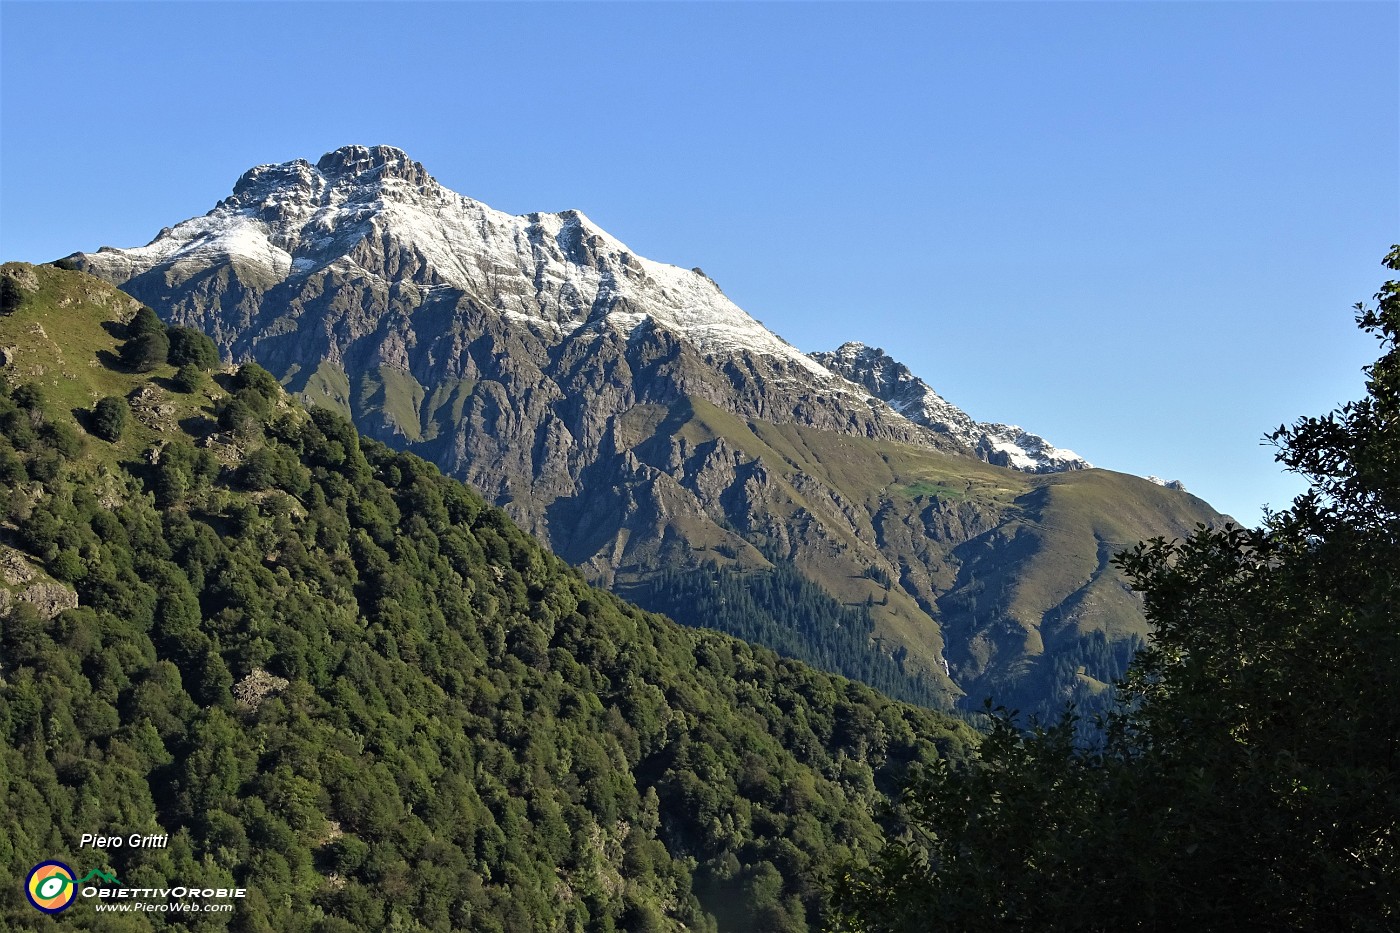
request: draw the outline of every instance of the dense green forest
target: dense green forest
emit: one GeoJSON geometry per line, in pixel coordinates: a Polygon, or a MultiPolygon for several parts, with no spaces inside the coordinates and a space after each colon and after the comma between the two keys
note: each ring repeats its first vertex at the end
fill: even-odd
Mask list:
{"type": "MultiPolygon", "coordinates": [[[[1400,282],[1386,282],[1372,307],[1357,305],[1359,325],[1381,342],[1382,356],[1367,371],[1367,397],[1322,417],[1303,418],[1270,434],[1282,465],[1310,479],[1310,490],[1255,530],[1203,527],[1185,541],[1152,540],[1120,554],[1116,559],[1143,594],[1156,635],[1134,662],[1121,689],[1122,702],[1087,748],[1076,742],[1077,726],[1071,715],[1025,730],[1002,710],[970,768],[941,762],[909,783],[903,798],[908,824],[870,869],[847,872],[839,883],[846,928],[867,933],[950,931],[1400,930],[1400,460],[1400,282]]],[[[1400,247],[1393,248],[1385,265],[1400,271],[1400,247]]]]}
{"type": "Polygon", "coordinates": [[[771,570],[751,571],[711,563],[695,570],[674,570],[660,573],[640,602],[649,607],[672,616],[698,620],[706,627],[775,649],[782,655],[868,683],[889,696],[932,707],[942,705],[943,694],[920,672],[906,669],[907,649],[901,647],[888,654],[874,640],[874,625],[868,607],[844,606],[799,572],[791,561],[773,559],[771,570]]]}
{"type": "MultiPolygon", "coordinates": [[[[965,757],[976,736],[963,724],[720,634],[683,628],[592,588],[477,496],[421,459],[362,440],[339,415],[295,406],[256,365],[221,373],[200,336],[165,327],[110,288],[71,270],[6,265],[0,392],[0,787],[0,875],[20,879],[40,859],[93,860],[78,844],[82,832],[170,833],[168,849],[108,849],[103,867],[129,886],[159,886],[177,878],[249,889],[233,915],[109,914],[80,901],[57,920],[75,929],[140,930],[172,927],[266,931],[808,930],[823,923],[824,891],[842,866],[860,865],[882,844],[881,806],[904,780],[965,757]]],[[[45,930],[55,922],[27,904],[19,883],[0,887],[0,928],[45,930]]]]}

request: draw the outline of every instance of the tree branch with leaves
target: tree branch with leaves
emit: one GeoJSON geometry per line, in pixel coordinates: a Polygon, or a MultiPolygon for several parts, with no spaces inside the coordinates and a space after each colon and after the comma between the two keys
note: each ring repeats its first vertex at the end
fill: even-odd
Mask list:
{"type": "MultiPolygon", "coordinates": [[[[1306,417],[1270,433],[1280,463],[1310,480],[1309,490],[1255,529],[1201,527],[1185,541],[1151,540],[1114,559],[1142,593],[1155,634],[1119,687],[1120,708],[1102,723],[1101,742],[1092,749],[1074,748],[1072,715],[1053,726],[1021,730],[1004,710],[996,718],[975,762],[965,769],[936,768],[908,785],[901,803],[908,832],[888,845],[873,867],[850,869],[832,892],[846,929],[862,931],[1017,930],[1394,930],[1400,921],[1400,455],[1400,282],[1387,281],[1371,306],[1357,305],[1357,324],[1380,341],[1381,357],[1367,369],[1367,397],[1321,417],[1306,417]]],[[[1400,271],[1400,246],[1383,263],[1400,271]]]]}

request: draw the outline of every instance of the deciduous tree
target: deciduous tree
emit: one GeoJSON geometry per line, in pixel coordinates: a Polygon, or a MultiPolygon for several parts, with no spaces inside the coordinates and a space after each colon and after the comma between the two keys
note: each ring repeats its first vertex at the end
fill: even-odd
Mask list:
{"type": "MultiPolygon", "coordinates": [[[[849,871],[836,891],[850,929],[867,931],[1188,929],[1207,930],[1394,930],[1400,921],[1400,612],[1400,281],[1384,284],[1373,307],[1358,305],[1357,324],[1380,340],[1383,355],[1367,371],[1367,396],[1323,417],[1304,418],[1271,434],[1281,463],[1311,480],[1308,491],[1256,529],[1202,527],[1186,541],[1149,540],[1116,558],[1143,595],[1156,632],[1122,684],[1123,707],[1106,722],[1096,750],[1074,749],[1072,720],[1024,732],[1001,714],[970,772],[938,765],[906,789],[907,834],[885,850],[874,869],[849,871]]],[[[1400,246],[1384,262],[1400,271],[1400,246]]]]}

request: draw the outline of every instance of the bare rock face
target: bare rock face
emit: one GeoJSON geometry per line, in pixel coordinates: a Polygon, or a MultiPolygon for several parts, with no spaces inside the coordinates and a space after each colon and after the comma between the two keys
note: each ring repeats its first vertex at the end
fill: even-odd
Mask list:
{"type": "Polygon", "coordinates": [[[129,399],[132,414],[143,424],[160,431],[173,430],[174,426],[173,418],[175,411],[175,406],[166,401],[166,392],[148,383],[129,399]]]}
{"type": "Polygon", "coordinates": [[[43,618],[52,619],[66,609],[77,608],[78,596],[71,588],[43,577],[39,569],[34,566],[25,555],[9,547],[0,545],[0,617],[5,616],[17,602],[28,602],[43,618]]]}
{"type": "Polygon", "coordinates": [[[1031,473],[1048,473],[1091,468],[1091,464],[1071,451],[1058,448],[1044,439],[1015,425],[977,422],[960,409],[945,400],[926,383],[881,349],[868,347],[858,342],[848,342],[835,351],[812,353],[812,357],[828,368],[858,384],[911,420],[943,435],[986,462],[1031,473]]]}
{"type": "Polygon", "coordinates": [[[22,263],[7,263],[0,270],[0,277],[9,282],[9,287],[31,293],[38,290],[39,286],[38,278],[31,267],[22,263]]]}
{"type": "Polygon", "coordinates": [[[36,572],[25,556],[11,548],[0,545],[0,578],[6,583],[12,585],[26,584],[35,578],[36,572]]]}
{"type": "Polygon", "coordinates": [[[279,694],[290,685],[290,681],[272,674],[260,668],[256,668],[232,687],[232,693],[236,701],[245,709],[254,710],[269,696],[279,694]]]}
{"type": "MultiPolygon", "coordinates": [[[[22,263],[7,263],[0,267],[0,315],[8,315],[17,310],[26,296],[35,292],[39,287],[38,279],[31,267],[22,263]]],[[[10,366],[9,354],[5,353],[0,359],[0,366],[10,366]]]]}
{"type": "Polygon", "coordinates": [[[46,582],[34,582],[18,594],[18,600],[31,604],[40,615],[46,619],[52,619],[65,610],[78,607],[78,595],[71,589],[58,583],[46,582]]]}

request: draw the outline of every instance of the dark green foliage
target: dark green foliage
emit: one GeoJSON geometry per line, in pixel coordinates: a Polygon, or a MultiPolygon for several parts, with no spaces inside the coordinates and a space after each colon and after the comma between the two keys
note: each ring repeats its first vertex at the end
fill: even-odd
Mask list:
{"type": "Polygon", "coordinates": [[[241,436],[250,437],[258,432],[261,421],[259,414],[241,399],[235,397],[222,400],[218,408],[218,424],[223,428],[241,436]]]}
{"type": "Polygon", "coordinates": [[[1049,696],[1026,711],[1030,717],[1043,722],[1056,721],[1067,707],[1072,708],[1077,717],[1075,733],[1080,742],[1094,742],[1099,733],[1095,721],[1117,709],[1118,695],[1114,685],[1126,675],[1134,658],[1146,642],[1135,634],[1112,642],[1103,632],[1095,631],[1071,638],[1061,638],[1041,659],[1041,664],[1048,672],[1049,696]]]}
{"type": "Polygon", "coordinates": [[[848,873],[837,886],[837,901],[847,913],[845,929],[864,931],[1077,930],[1153,929],[1151,915],[1142,911],[1139,897],[1117,886],[1120,865],[1108,851],[1095,856],[1091,849],[1118,827],[1103,825],[1102,760],[1075,751],[1075,720],[1069,715],[1051,727],[1035,727],[1027,735],[1004,709],[996,711],[973,768],[957,768],[938,763],[906,788],[900,811],[908,823],[906,834],[884,849],[875,869],[848,873]],[[1126,896],[1124,901],[1106,906],[1101,897],[1126,896]]]}
{"type": "Polygon", "coordinates": [[[233,402],[241,405],[245,408],[260,422],[266,422],[272,412],[272,406],[276,396],[267,394],[253,388],[241,388],[233,395],[233,402]]]}
{"type": "Polygon", "coordinates": [[[137,372],[148,372],[166,362],[170,346],[169,341],[163,331],[148,331],[132,336],[122,345],[120,353],[122,361],[129,368],[137,372]]]}
{"type": "Polygon", "coordinates": [[[45,399],[44,392],[40,386],[34,383],[25,383],[15,388],[11,394],[14,404],[20,408],[36,412],[42,410],[45,399]]]}
{"type": "MultiPolygon", "coordinates": [[[[120,348],[120,354],[123,364],[135,372],[148,372],[167,362],[172,350],[172,342],[166,327],[151,308],[143,306],[126,326],[127,339],[120,348]]],[[[192,342],[189,337],[183,337],[183,341],[187,344],[192,342]]]]}
{"type": "Polygon", "coordinates": [[[152,334],[166,334],[166,327],[153,310],[146,306],[142,306],[127,325],[127,339],[133,339],[152,334]]]}
{"type": "MultiPolygon", "coordinates": [[[[36,384],[23,384],[11,390],[7,387],[0,388],[0,478],[9,484],[19,484],[26,480],[48,482],[57,477],[66,460],[79,456],[83,450],[83,438],[71,421],[56,421],[48,417],[44,391],[36,384]]],[[[29,506],[22,490],[11,487],[9,501],[11,519],[26,517],[29,506]]]]}
{"type": "Polygon", "coordinates": [[[167,360],[170,364],[178,367],[191,366],[207,371],[218,366],[220,361],[216,345],[206,334],[192,328],[173,326],[166,331],[170,344],[167,360]]]}
{"type": "MultiPolygon", "coordinates": [[[[1257,530],[1201,528],[1184,542],[1152,540],[1115,558],[1141,591],[1156,632],[1153,643],[1139,654],[1122,687],[1127,703],[1107,721],[1098,746],[1076,751],[1072,719],[1025,735],[1001,715],[970,771],[937,764],[904,795],[910,832],[885,850],[875,869],[850,871],[837,889],[851,929],[868,931],[997,930],[1393,930],[1400,926],[1400,738],[1400,691],[1394,689],[1400,654],[1400,282],[1387,282],[1372,309],[1358,305],[1358,323],[1381,340],[1383,355],[1368,371],[1368,397],[1321,418],[1304,418],[1271,434],[1281,462],[1310,479],[1311,489],[1257,530]]],[[[1400,246],[1385,263],[1400,271],[1400,246]]]]}
{"type": "Polygon", "coordinates": [[[9,276],[0,276],[0,315],[8,315],[17,310],[25,294],[17,281],[9,276]]]}
{"type": "Polygon", "coordinates": [[[688,624],[718,630],[747,641],[767,645],[781,654],[874,686],[891,697],[929,706],[937,705],[939,694],[920,672],[905,671],[902,654],[895,658],[883,652],[873,640],[873,624],[868,609],[844,606],[799,572],[791,561],[773,560],[773,570],[746,572],[712,563],[693,571],[664,571],[640,601],[645,607],[668,614],[688,624]]]}
{"type": "Polygon", "coordinates": [[[173,379],[174,386],[178,391],[189,394],[199,391],[205,387],[207,380],[204,370],[193,364],[185,363],[179,367],[173,379]]]}
{"type": "Polygon", "coordinates": [[[187,495],[204,491],[218,472],[218,464],[207,450],[197,450],[186,438],[177,436],[172,442],[148,451],[147,456],[154,464],[148,474],[148,482],[159,506],[163,508],[176,505],[184,501],[187,495]]]}
{"type": "Polygon", "coordinates": [[[98,437],[108,441],[114,442],[120,439],[130,420],[130,408],[125,399],[117,396],[110,396],[99,400],[95,407],[91,419],[92,433],[98,437]]]}
{"type": "Polygon", "coordinates": [[[892,579],[887,571],[880,567],[873,565],[866,568],[863,572],[863,576],[875,582],[882,587],[889,588],[892,584],[892,579]]]}
{"type": "Polygon", "coordinates": [[[299,497],[307,493],[311,484],[311,473],[292,450],[279,446],[262,447],[250,455],[241,470],[243,486],[253,490],[264,490],[278,488],[299,497]]]}
{"type": "Polygon", "coordinates": [[[40,436],[57,455],[66,458],[72,458],[78,456],[82,450],[83,440],[81,435],[71,423],[64,421],[54,421],[50,420],[43,424],[40,429],[40,436]]]}
{"type": "Polygon", "coordinates": [[[233,388],[235,392],[248,390],[261,396],[269,401],[275,400],[281,396],[281,386],[269,372],[257,364],[252,362],[241,365],[235,375],[233,382],[233,388]]]}
{"type": "Polygon", "coordinates": [[[62,581],[72,583],[82,578],[85,574],[85,567],[76,549],[70,547],[59,551],[49,565],[49,569],[55,578],[62,581]]]}
{"type": "MultiPolygon", "coordinates": [[[[820,924],[823,886],[839,861],[873,851],[882,834],[871,814],[907,773],[965,753],[966,727],[715,633],[684,629],[593,589],[475,494],[416,457],[361,440],[342,417],[283,405],[276,381],[246,366],[221,417],[246,429],[243,462],[225,468],[183,434],[167,437],[122,471],[67,458],[33,391],[0,392],[0,468],[25,474],[12,544],[78,591],[80,606],[47,622],[21,602],[0,623],[0,774],[8,805],[0,816],[0,874],[14,879],[41,858],[84,859],[77,836],[96,828],[171,832],[169,850],[108,849],[104,866],[128,884],[182,881],[246,886],[251,894],[231,917],[200,917],[192,928],[218,930],[655,930],[812,929],[820,924]],[[44,486],[28,485],[43,462],[44,486]]],[[[11,884],[0,890],[0,928],[38,930],[52,925],[11,884]]],[[[79,928],[114,930],[81,903],[62,918],[79,928]]],[[[162,915],[127,914],[124,930],[178,925],[162,915]]]]}

